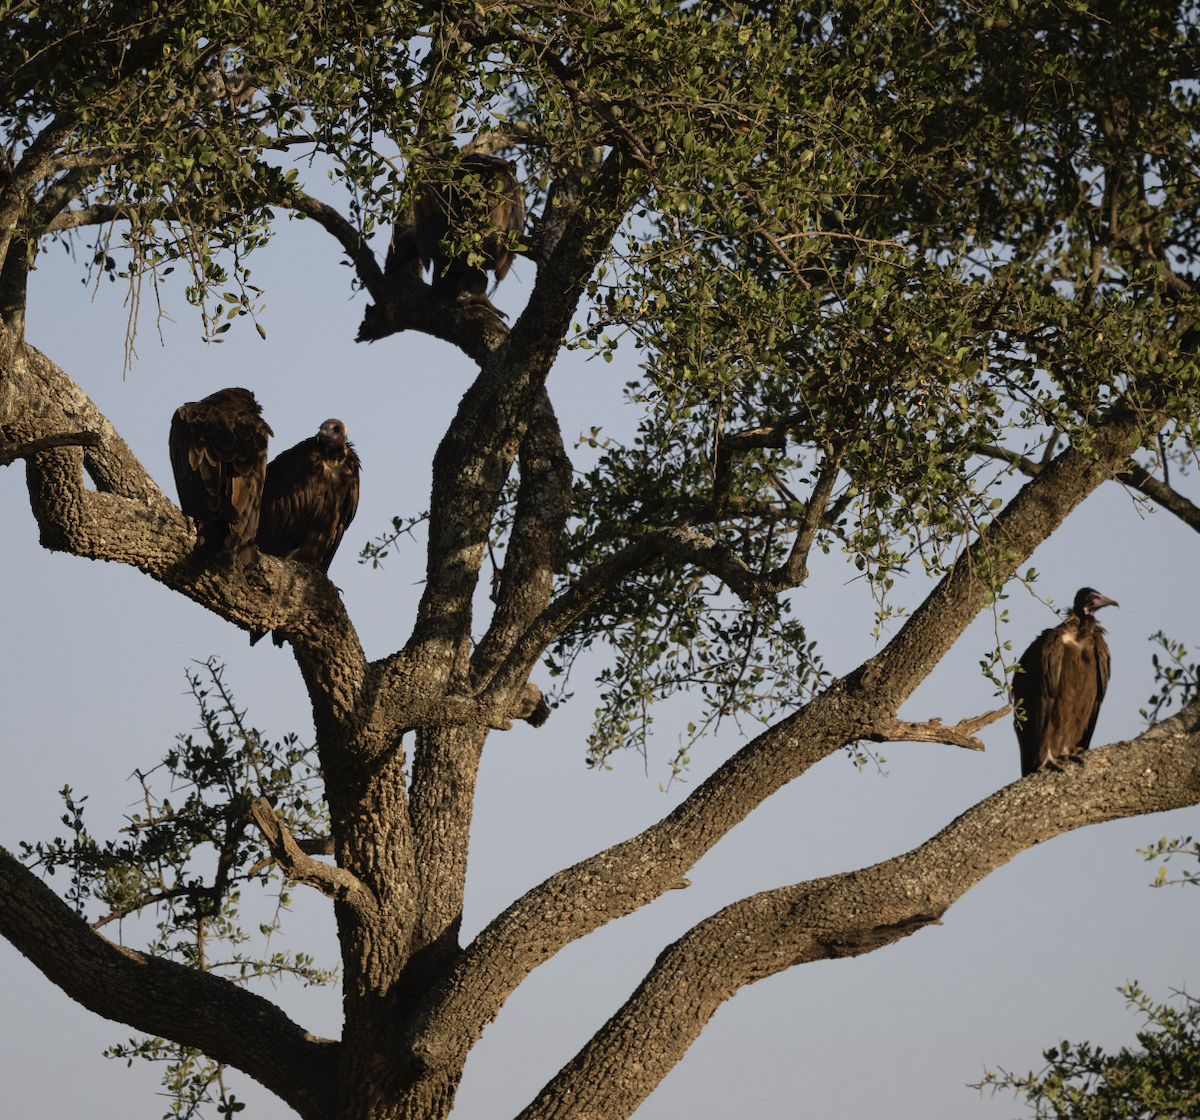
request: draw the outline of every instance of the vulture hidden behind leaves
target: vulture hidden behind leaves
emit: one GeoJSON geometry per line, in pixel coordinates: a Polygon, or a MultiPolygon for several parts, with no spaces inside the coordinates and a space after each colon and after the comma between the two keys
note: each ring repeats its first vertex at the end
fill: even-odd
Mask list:
{"type": "Polygon", "coordinates": [[[504,278],[517,255],[509,248],[509,235],[521,233],[526,216],[521,190],[507,162],[495,156],[464,155],[448,181],[432,181],[422,187],[415,201],[412,226],[396,229],[384,270],[388,273],[418,260],[422,269],[432,265],[432,289],[447,298],[467,296],[474,301],[486,303],[487,271],[493,271],[498,281],[504,278]],[[481,259],[471,262],[466,255],[447,257],[441,243],[455,235],[471,216],[484,219],[486,228],[477,250],[481,259]]]}

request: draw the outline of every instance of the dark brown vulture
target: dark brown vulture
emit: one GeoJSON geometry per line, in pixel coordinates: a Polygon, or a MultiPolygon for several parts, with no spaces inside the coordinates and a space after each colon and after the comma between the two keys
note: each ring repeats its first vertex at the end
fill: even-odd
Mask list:
{"type": "Polygon", "coordinates": [[[449,180],[433,181],[423,187],[415,200],[413,226],[396,230],[384,270],[388,273],[416,259],[423,269],[432,264],[432,288],[450,299],[466,294],[476,300],[486,300],[487,271],[493,271],[497,280],[503,279],[517,255],[509,248],[509,233],[520,233],[524,226],[525,210],[521,190],[507,161],[494,156],[468,155],[462,158],[449,180]],[[468,216],[482,218],[487,230],[476,248],[483,261],[471,264],[466,256],[446,258],[439,244],[450,237],[468,216]]]}
{"type": "MultiPolygon", "coordinates": [[[[301,561],[326,572],[356,511],[359,497],[360,461],[341,421],[331,418],[323,423],[317,433],[274,458],[267,468],[258,541],[261,551],[287,559],[301,561]]],[[[282,639],[277,633],[272,640],[282,646],[282,639]]],[[[262,635],[252,637],[253,645],[262,635]]]]}
{"type": "Polygon", "coordinates": [[[220,390],[199,401],[181,405],[173,415],[169,438],[170,454],[181,510],[198,523],[198,546],[215,551],[220,562],[227,565],[253,563],[257,558],[256,540],[267,461],[267,442],[274,432],[261,417],[261,409],[250,390],[235,387],[220,390]]]}
{"type": "Polygon", "coordinates": [[[1022,776],[1048,765],[1057,768],[1059,761],[1078,756],[1089,748],[1099,710],[1110,678],[1110,656],[1102,628],[1094,618],[1094,612],[1107,605],[1120,605],[1091,588],[1080,588],[1066,622],[1042,632],[1021,656],[1012,685],[1016,731],[1020,747],[1022,776]]]}

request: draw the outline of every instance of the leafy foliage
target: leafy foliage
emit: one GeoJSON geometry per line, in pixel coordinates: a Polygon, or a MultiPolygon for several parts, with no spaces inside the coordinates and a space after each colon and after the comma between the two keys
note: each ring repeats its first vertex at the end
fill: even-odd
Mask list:
{"type": "MultiPolygon", "coordinates": [[[[584,336],[609,351],[628,335],[644,354],[646,380],[632,394],[649,412],[632,447],[591,435],[602,455],[578,486],[563,579],[576,577],[638,536],[669,525],[700,525],[757,574],[777,569],[796,535],[823,468],[837,475],[816,543],[846,552],[871,583],[888,618],[887,592],[913,564],[937,575],[1001,504],[1012,454],[1067,440],[1086,447],[1094,421],[1113,407],[1162,410],[1187,419],[1171,434],[1178,447],[1194,447],[1198,379],[1192,343],[1197,89],[1184,79],[1199,32],[1194,5],[1116,3],[1085,11],[1054,4],[945,8],[936,16],[886,3],[813,5],[781,11],[723,5],[671,18],[668,49],[646,37],[648,84],[667,49],[677,72],[709,85],[686,104],[676,91],[623,89],[621,122],[647,154],[646,192],[623,231],[612,266],[595,274],[584,336]],[[706,24],[686,41],[687,18],[706,24]]],[[[746,625],[728,626],[717,581],[666,568],[612,596],[555,651],[553,670],[598,640],[616,656],[591,749],[603,755],[624,741],[643,746],[647,703],[695,683],[693,633],[755,635],[749,645],[717,641],[711,663],[778,665],[777,687],[716,689],[708,709],[714,719],[739,711],[767,714],[781,691],[801,700],[819,675],[808,657],[779,658],[780,651],[803,649],[804,634],[757,622],[787,619],[790,595],[770,607],[744,606],[746,625]],[[646,613],[667,586],[686,590],[665,617],[646,613]]]]}
{"type": "Polygon", "coordinates": [[[1167,656],[1162,660],[1157,652],[1152,657],[1158,691],[1148,699],[1148,708],[1139,710],[1145,722],[1153,727],[1164,715],[1177,701],[1180,708],[1186,707],[1195,697],[1200,684],[1197,664],[1187,664],[1188,651],[1183,644],[1167,637],[1161,630],[1152,635],[1150,640],[1160,646],[1167,656]]]}
{"type": "Polygon", "coordinates": [[[1162,860],[1163,864],[1159,869],[1152,885],[1156,887],[1171,885],[1200,885],[1200,874],[1185,869],[1179,879],[1168,879],[1165,864],[1174,856],[1179,855],[1190,856],[1200,862],[1200,842],[1196,842],[1190,836],[1185,838],[1176,838],[1169,840],[1162,838],[1147,848],[1139,852],[1147,862],[1162,860]]]}
{"type": "MultiPolygon", "coordinates": [[[[26,862],[52,875],[61,868],[71,876],[66,896],[82,916],[91,902],[101,907],[93,929],[119,922],[121,929],[148,910],[155,912],[145,951],[242,983],[293,976],[307,985],[324,985],[335,979],[335,972],[321,968],[304,952],[271,948],[291,899],[286,890],[278,889],[267,916],[248,931],[241,916],[243,887],[267,888],[278,880],[278,871],[249,815],[250,805],[261,796],[272,802],[295,837],[317,842],[329,832],[313,750],[289,735],[274,744],[247,723],[224,679],[224,667],[211,658],[187,678],[200,712],[199,736],[184,734],[156,768],[136,775],[141,786],[141,811],[128,816],[121,841],[94,839],[83,821],[86,798],[63,789],[69,837],[21,845],[26,862]],[[151,780],[156,774],[169,788],[164,796],[155,792],[151,780]]],[[[172,1105],[167,1117],[193,1118],[204,1104],[218,1103],[218,1114],[227,1115],[243,1107],[225,1087],[224,1068],[193,1049],[158,1038],[135,1038],[106,1050],[109,1057],[165,1063],[163,1082],[172,1105]]]]}
{"type": "MultiPolygon", "coordinates": [[[[624,223],[589,280],[574,344],[609,356],[623,341],[639,348],[645,376],[632,395],[646,415],[633,447],[607,441],[597,465],[578,481],[560,576],[578,580],[638,537],[667,526],[699,526],[756,574],[776,570],[794,546],[823,472],[833,477],[815,545],[847,553],[877,595],[881,620],[894,616],[887,594],[910,569],[937,575],[1001,504],[1016,453],[1092,440],[1095,422],[1115,408],[1174,419],[1163,461],[1195,447],[1197,400],[1197,87],[1191,76],[1200,32],[1194,0],[1105,0],[1086,9],[1058,0],[914,8],[888,0],[796,3],[612,3],[529,7],[502,2],[436,9],[390,0],[272,7],[240,0],[49,5],[9,0],[0,51],[0,162],[24,187],[7,211],[27,252],[84,224],[105,223],[86,257],[130,282],[133,307],[182,260],[208,336],[217,340],[237,319],[255,320],[262,301],[245,263],[280,209],[311,215],[317,187],[300,180],[305,167],[326,171],[348,216],[343,245],[351,252],[407,213],[422,182],[449,176],[464,150],[505,153],[517,167],[535,216],[526,243],[545,249],[545,207],[572,198],[598,229],[624,223]],[[112,222],[124,219],[120,268],[112,222]]],[[[688,565],[667,565],[607,597],[552,654],[555,672],[599,642],[616,660],[591,748],[598,760],[625,743],[644,750],[649,704],[687,687],[708,690],[703,727],[732,715],[764,720],[820,681],[819,663],[791,614],[794,593],[742,604],[688,565]],[[663,613],[645,614],[646,598],[675,586],[689,591],[663,613]]],[[[403,519],[363,554],[377,564],[406,524],[403,519]]],[[[455,235],[467,253],[482,234],[469,224],[455,235]]]]}
{"type": "Polygon", "coordinates": [[[1029,1104],[1038,1120],[1190,1120],[1200,1115],[1200,1001],[1181,993],[1178,1006],[1155,1005],[1135,984],[1122,989],[1127,1001],[1147,1020],[1147,1028],[1136,1035],[1141,1050],[1122,1049],[1114,1055],[1088,1043],[1073,1045],[1067,1041],[1044,1052],[1048,1066],[1040,1073],[1021,1076],[989,1072],[978,1088],[990,1087],[994,1091],[1009,1087],[1029,1104]]]}

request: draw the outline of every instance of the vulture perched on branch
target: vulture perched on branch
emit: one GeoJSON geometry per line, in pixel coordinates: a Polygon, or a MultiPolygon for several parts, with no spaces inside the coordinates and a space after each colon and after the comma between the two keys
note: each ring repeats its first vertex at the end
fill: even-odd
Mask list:
{"type": "Polygon", "coordinates": [[[170,454],[181,510],[198,523],[198,546],[216,553],[219,561],[227,566],[252,564],[257,558],[256,541],[267,461],[267,440],[274,434],[261,415],[261,409],[249,389],[231,387],[179,407],[173,415],[169,437],[170,454]]]}
{"type": "Polygon", "coordinates": [[[1022,777],[1047,765],[1057,768],[1060,761],[1081,755],[1090,745],[1099,709],[1110,678],[1110,657],[1103,630],[1093,616],[1102,607],[1119,604],[1089,587],[1079,589],[1067,621],[1042,633],[1020,657],[1012,686],[1015,726],[1020,747],[1022,777]]]}
{"type": "Polygon", "coordinates": [[[498,281],[505,277],[516,255],[509,247],[510,234],[520,234],[525,220],[524,200],[516,179],[506,160],[494,156],[469,155],[462,157],[449,179],[433,180],[423,185],[414,203],[413,225],[395,231],[384,270],[387,274],[417,259],[422,269],[432,264],[432,288],[449,299],[466,294],[476,301],[486,301],[487,271],[493,271],[498,281]],[[440,244],[457,236],[462,226],[470,227],[472,221],[484,225],[482,239],[471,248],[478,258],[472,262],[467,255],[447,257],[440,244]]]}
{"type": "MultiPolygon", "coordinates": [[[[278,455],[267,467],[258,538],[261,551],[290,560],[299,560],[326,572],[356,511],[359,497],[360,461],[340,419],[326,419],[316,434],[278,455]]],[[[276,645],[282,645],[282,639],[277,633],[272,637],[276,645]]],[[[251,645],[258,641],[263,634],[252,636],[251,645]]]]}

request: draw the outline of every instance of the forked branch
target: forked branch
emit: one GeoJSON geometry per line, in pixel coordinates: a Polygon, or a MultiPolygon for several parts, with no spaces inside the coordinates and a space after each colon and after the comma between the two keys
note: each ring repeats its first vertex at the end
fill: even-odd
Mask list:
{"type": "Polygon", "coordinates": [[[251,807],[251,817],[260,830],[276,862],[288,878],[313,887],[329,897],[346,903],[361,914],[368,914],[376,910],[376,902],[370,890],[353,874],[341,868],[323,863],[306,853],[274,811],[269,801],[261,796],[251,807]]]}
{"type": "Polygon", "coordinates": [[[945,726],[939,717],[923,723],[895,720],[876,728],[864,738],[874,742],[909,741],[941,743],[958,746],[977,751],[985,751],[985,745],[975,736],[975,732],[995,722],[1012,711],[1011,704],[962,721],[950,727],[945,726]]]}
{"type": "Polygon", "coordinates": [[[195,552],[195,536],[189,522],[160,489],[96,406],[57,366],[29,345],[5,370],[10,393],[7,412],[0,422],[0,445],[24,457],[31,504],[45,546],[80,556],[131,565],[217,614],[249,630],[284,629],[296,647],[312,696],[317,725],[354,718],[358,694],[368,673],[366,661],[335,586],[308,566],[264,556],[258,566],[230,572],[195,552]],[[96,487],[90,490],[82,481],[85,468],[96,487]],[[82,433],[62,442],[62,433],[82,433]],[[38,450],[39,442],[48,440],[52,446],[38,450]]]}

